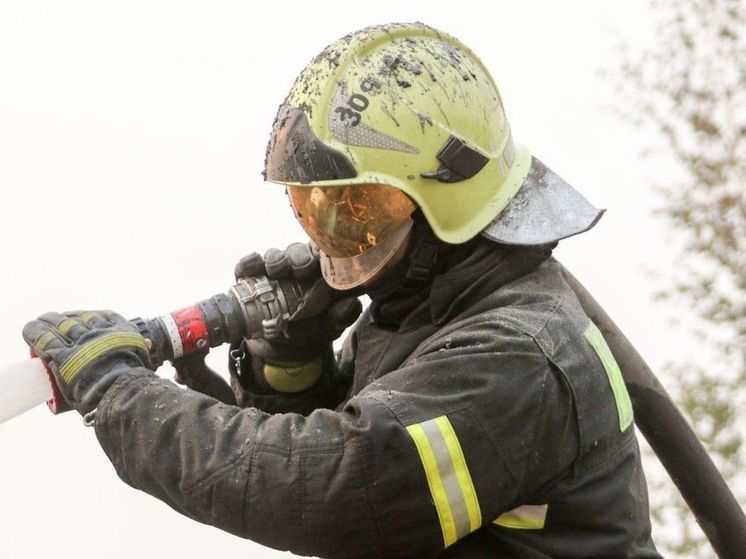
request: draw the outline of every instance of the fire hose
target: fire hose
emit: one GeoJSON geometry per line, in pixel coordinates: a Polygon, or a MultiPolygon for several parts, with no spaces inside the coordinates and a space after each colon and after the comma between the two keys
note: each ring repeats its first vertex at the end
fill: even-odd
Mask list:
{"type": "Polygon", "coordinates": [[[691,510],[716,553],[722,559],[736,559],[746,557],[746,516],[700,441],[683,415],[653,372],[631,343],[592,296],[570,272],[563,268],[563,276],[578,298],[585,312],[601,331],[620,367],[633,405],[635,423],[643,434],[691,510]]]}
{"type": "MultiPolygon", "coordinates": [[[[720,559],[740,559],[746,552],[746,516],[696,435],[665,389],[631,343],[585,288],[564,268],[565,279],[577,296],[586,313],[601,331],[620,366],[633,405],[636,424],[648,441],[694,515],[720,559]]],[[[186,308],[152,319],[133,319],[143,336],[152,343],[151,357],[155,365],[188,357],[204,355],[208,349],[227,343],[235,343],[244,338],[271,338],[283,335],[289,320],[311,317],[327,308],[333,295],[328,289],[320,289],[313,293],[314,285],[302,285],[292,280],[271,281],[264,277],[242,279],[225,294],[219,294],[186,308]]],[[[17,406],[4,414],[0,409],[0,422],[22,412],[45,399],[54,414],[68,409],[54,382],[50,392],[43,365],[37,358],[26,362],[0,367],[0,381],[4,377],[23,378],[34,402],[17,406]]],[[[202,387],[206,392],[215,394],[228,389],[224,381],[206,368],[200,368],[202,387]]]]}

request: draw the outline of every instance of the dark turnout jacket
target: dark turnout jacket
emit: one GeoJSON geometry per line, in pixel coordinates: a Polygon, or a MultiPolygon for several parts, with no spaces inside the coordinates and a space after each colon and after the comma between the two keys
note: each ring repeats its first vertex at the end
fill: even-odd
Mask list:
{"type": "Polygon", "coordinates": [[[522,253],[482,242],[469,257],[439,275],[395,324],[381,324],[366,310],[345,343],[338,369],[328,376],[320,402],[340,386],[346,394],[334,409],[320,408],[307,413],[315,389],[294,398],[284,395],[244,396],[247,408],[232,407],[136,368],[121,377],[106,394],[97,411],[96,434],[123,481],[158,498],[189,517],[272,547],[304,555],[339,558],[387,557],[659,557],[651,540],[647,493],[627,395],[612,354],[561,276],[557,262],[546,257],[527,267],[522,253]]]}

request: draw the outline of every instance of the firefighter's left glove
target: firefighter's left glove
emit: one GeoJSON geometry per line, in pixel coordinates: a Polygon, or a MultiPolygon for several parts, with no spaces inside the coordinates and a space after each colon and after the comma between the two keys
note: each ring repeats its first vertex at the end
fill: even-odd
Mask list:
{"type": "Polygon", "coordinates": [[[245,340],[245,351],[250,355],[255,379],[259,389],[290,393],[300,392],[314,385],[321,375],[325,360],[333,355],[332,342],[342,334],[344,330],[354,322],[362,312],[362,305],[355,296],[338,297],[326,283],[321,274],[318,251],[310,244],[295,243],[288,246],[285,250],[271,249],[262,257],[255,253],[245,257],[236,265],[235,274],[237,279],[248,276],[266,276],[271,280],[291,278],[308,286],[300,312],[296,312],[285,326],[285,335],[269,339],[261,338],[245,340]]]}
{"type": "Polygon", "coordinates": [[[137,327],[119,315],[109,311],[63,313],[49,312],[26,324],[23,330],[23,337],[34,353],[44,361],[52,372],[62,394],[69,404],[85,416],[94,410],[106,391],[118,377],[135,367],[145,367],[153,370],[147,343],[138,331],[137,327]]]}

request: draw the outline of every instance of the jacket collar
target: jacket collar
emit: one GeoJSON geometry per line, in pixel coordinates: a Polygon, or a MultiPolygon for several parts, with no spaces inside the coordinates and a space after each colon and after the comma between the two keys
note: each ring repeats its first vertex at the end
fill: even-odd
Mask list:
{"type": "Polygon", "coordinates": [[[434,278],[429,292],[428,303],[432,322],[437,325],[442,325],[501,287],[534,270],[551,255],[551,247],[509,247],[505,245],[499,245],[487,240],[482,240],[468,257],[434,278]]]}
{"type": "Polygon", "coordinates": [[[428,322],[438,326],[444,324],[502,286],[532,271],[551,255],[553,246],[533,247],[514,247],[498,244],[481,237],[463,245],[441,245],[434,268],[434,274],[413,288],[411,284],[402,279],[406,274],[406,264],[401,265],[379,284],[369,291],[372,300],[371,314],[376,325],[388,329],[407,330],[428,322]]]}

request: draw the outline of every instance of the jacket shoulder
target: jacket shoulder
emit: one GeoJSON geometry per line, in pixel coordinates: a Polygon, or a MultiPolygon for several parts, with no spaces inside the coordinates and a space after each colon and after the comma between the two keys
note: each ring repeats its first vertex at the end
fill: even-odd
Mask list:
{"type": "Polygon", "coordinates": [[[585,313],[576,296],[561,274],[561,265],[551,257],[530,273],[500,287],[456,317],[420,346],[419,351],[432,351],[449,343],[463,346],[463,352],[489,351],[514,354],[516,366],[531,355],[540,354],[547,362],[548,366],[568,388],[571,394],[580,433],[580,453],[596,448],[602,441],[614,447],[620,437],[625,439],[631,419],[631,409],[620,371],[603,338],[585,313]]]}
{"type": "Polygon", "coordinates": [[[564,328],[571,326],[581,330],[587,326],[588,320],[572,290],[562,277],[559,263],[551,257],[533,271],[499,287],[454,317],[425,342],[430,342],[442,338],[450,338],[456,335],[463,337],[479,331],[498,330],[505,334],[513,330],[513,341],[521,333],[535,340],[542,350],[552,346],[552,335],[546,330],[561,322],[564,328]]]}

